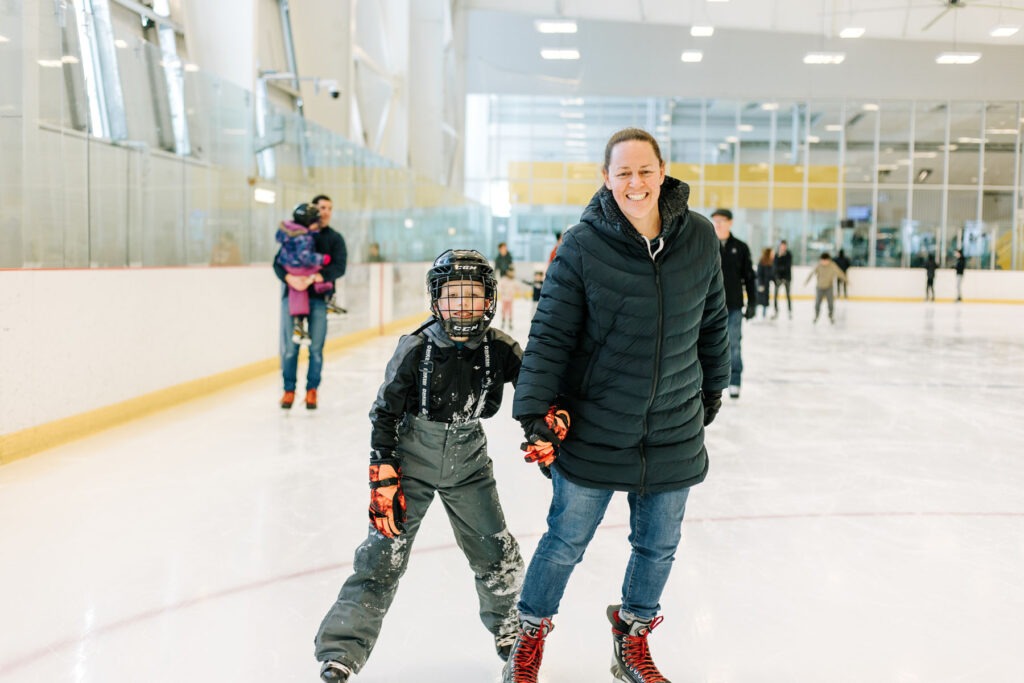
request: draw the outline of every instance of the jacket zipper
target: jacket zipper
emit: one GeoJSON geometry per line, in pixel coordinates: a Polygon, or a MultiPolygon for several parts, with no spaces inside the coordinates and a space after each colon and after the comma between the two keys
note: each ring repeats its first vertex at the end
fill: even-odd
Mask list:
{"type": "MultiPolygon", "coordinates": [[[[663,331],[663,319],[662,286],[660,275],[660,269],[655,259],[655,254],[651,254],[652,262],[654,269],[657,299],[658,322],[654,363],[654,373],[651,391],[642,421],[643,439],[646,440],[647,428],[647,417],[656,395],[660,373],[660,359],[663,331]]],[[[640,445],[641,470],[640,495],[644,495],[646,486],[646,476],[647,462],[644,440],[640,445]]]]}

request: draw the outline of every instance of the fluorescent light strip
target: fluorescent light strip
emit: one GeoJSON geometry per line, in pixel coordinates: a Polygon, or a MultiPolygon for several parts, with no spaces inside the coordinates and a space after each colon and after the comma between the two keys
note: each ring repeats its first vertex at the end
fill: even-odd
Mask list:
{"type": "Polygon", "coordinates": [[[579,51],[575,49],[549,48],[545,48],[540,51],[542,58],[546,60],[576,60],[580,59],[580,55],[579,51]]]}
{"type": "Polygon", "coordinates": [[[575,21],[539,20],[535,20],[535,27],[538,32],[545,34],[573,34],[577,32],[577,25],[575,21]]]}
{"type": "Polygon", "coordinates": [[[807,52],[803,59],[803,64],[818,65],[837,65],[842,63],[845,59],[845,53],[839,52],[807,52]]]}
{"type": "Polygon", "coordinates": [[[5,43],[9,42],[9,38],[5,37],[7,36],[0,35],[0,43],[5,43]]]}
{"type": "Polygon", "coordinates": [[[954,64],[958,65],[967,64],[972,64],[978,61],[982,57],[981,53],[973,52],[943,52],[937,56],[935,62],[941,65],[947,65],[954,64]]]}
{"type": "Polygon", "coordinates": [[[863,36],[866,30],[864,27],[846,27],[841,30],[839,34],[841,38],[852,39],[859,38],[863,36]]]}
{"type": "Polygon", "coordinates": [[[703,57],[703,52],[699,50],[684,50],[681,55],[681,61],[685,63],[698,63],[702,61],[703,57]]]}
{"type": "Polygon", "coordinates": [[[1017,25],[1000,25],[993,28],[990,32],[990,37],[1009,37],[1015,35],[1021,27],[1017,25]]]}
{"type": "Polygon", "coordinates": [[[841,124],[829,124],[825,126],[825,130],[831,132],[841,132],[845,127],[841,124]]]}
{"type": "Polygon", "coordinates": [[[706,25],[693,25],[690,30],[690,35],[694,37],[709,37],[714,35],[714,27],[706,25]]]}

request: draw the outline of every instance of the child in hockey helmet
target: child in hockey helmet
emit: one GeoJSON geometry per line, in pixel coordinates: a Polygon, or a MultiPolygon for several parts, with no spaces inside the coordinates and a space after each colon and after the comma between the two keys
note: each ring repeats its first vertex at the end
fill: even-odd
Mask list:
{"type": "Polygon", "coordinates": [[[453,341],[463,341],[484,333],[495,316],[497,285],[493,269],[487,259],[475,250],[450,250],[438,255],[428,273],[426,280],[431,302],[431,311],[434,317],[453,341]]]}

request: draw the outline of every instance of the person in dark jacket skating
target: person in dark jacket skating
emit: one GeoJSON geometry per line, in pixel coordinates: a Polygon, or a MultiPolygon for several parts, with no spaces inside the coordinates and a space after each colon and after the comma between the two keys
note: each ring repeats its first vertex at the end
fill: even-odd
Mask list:
{"type": "Polygon", "coordinates": [[[710,215],[721,246],[721,256],[728,320],[729,344],[731,356],[731,372],[729,386],[729,398],[739,398],[743,366],[741,353],[742,327],[743,318],[752,319],[756,314],[756,281],[749,246],[731,234],[733,215],[729,209],[717,209],[710,215]],[[744,311],[744,291],[746,295],[746,307],[744,311]]]}
{"type": "Polygon", "coordinates": [[[774,257],[773,264],[775,283],[774,306],[774,312],[773,317],[777,317],[779,309],[778,304],[779,292],[784,286],[786,294],[786,300],[789,318],[792,319],[792,303],[790,295],[790,290],[792,278],[792,254],[788,249],[788,244],[786,240],[782,240],[779,245],[774,257]]]}
{"type": "Polygon", "coordinates": [[[329,225],[333,207],[331,199],[324,195],[319,195],[310,202],[318,210],[318,221],[309,226],[311,230],[316,252],[330,257],[330,262],[318,272],[307,275],[289,274],[280,260],[280,253],[275,258],[273,266],[275,273],[284,285],[282,289],[280,346],[281,364],[284,392],[280,401],[281,408],[290,410],[295,399],[299,345],[293,338],[294,327],[289,305],[289,290],[309,291],[308,333],[309,337],[309,360],[307,370],[305,404],[307,409],[316,409],[318,404],[318,390],[321,380],[323,361],[323,349],[327,333],[327,315],[330,305],[330,298],[336,290],[336,281],[345,275],[347,264],[347,251],[344,238],[329,225]]]}
{"type": "Polygon", "coordinates": [[[435,260],[427,276],[433,318],[411,334],[402,337],[389,365],[370,414],[372,425],[370,468],[370,526],[368,536],[355,552],[353,571],[324,619],[315,640],[317,659],[322,662],[321,677],[324,681],[346,681],[366,663],[407,566],[416,534],[436,492],[441,499],[457,540],[474,573],[481,620],[493,636],[498,655],[507,659],[518,625],[515,601],[524,565],[515,539],[508,531],[498,496],[481,419],[493,416],[500,407],[505,382],[517,382],[523,352],[514,340],[500,330],[488,329],[494,317],[497,293],[493,269],[484,256],[473,250],[448,250],[435,260]]]}
{"type": "Polygon", "coordinates": [[[584,211],[579,224],[566,231],[543,284],[515,394],[512,413],[523,425],[530,449],[548,452],[553,493],[545,532],[530,563],[519,601],[520,630],[503,673],[503,683],[536,683],[543,646],[574,566],[579,563],[615,491],[628,492],[631,552],[619,602],[606,608],[613,636],[613,676],[631,683],[662,681],[647,645],[648,634],[661,622],[659,600],[673,564],[690,487],[705,479],[708,463],[703,432],[719,410],[730,367],[726,312],[718,243],[709,220],[688,209],[689,186],[667,175],[657,142],[648,132],[633,128],[616,132],[607,143],[602,171],[605,183],[584,211]],[[548,413],[554,406],[572,418],[555,425],[548,413]]]}

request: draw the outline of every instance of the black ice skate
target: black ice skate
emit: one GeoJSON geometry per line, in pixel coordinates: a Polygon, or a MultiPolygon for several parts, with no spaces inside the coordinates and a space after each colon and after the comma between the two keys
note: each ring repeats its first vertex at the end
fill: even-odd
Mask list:
{"type": "Polygon", "coordinates": [[[329,683],[344,683],[348,681],[351,671],[348,667],[336,661],[330,660],[323,663],[320,674],[322,680],[329,683]]]}
{"type": "Polygon", "coordinates": [[[326,299],[326,309],[328,313],[343,315],[343,314],[347,314],[347,309],[341,307],[336,300],[336,295],[333,295],[326,299]]]}
{"type": "Polygon", "coordinates": [[[516,638],[516,633],[511,633],[507,634],[499,634],[494,636],[496,652],[503,662],[507,662],[516,638]]]}
{"type": "Polygon", "coordinates": [[[537,678],[542,659],[545,636],[554,628],[552,622],[544,617],[538,627],[526,622],[521,622],[502,674],[502,683],[537,683],[537,678]]]}
{"type": "Polygon", "coordinates": [[[293,319],[293,324],[292,339],[293,343],[305,345],[309,345],[311,340],[306,330],[303,317],[295,316],[293,319]]]}
{"type": "Polygon", "coordinates": [[[612,605],[607,608],[607,616],[612,624],[613,644],[613,655],[611,672],[615,679],[627,683],[671,683],[658,670],[652,659],[647,640],[648,635],[663,620],[660,616],[648,621],[637,619],[627,623],[619,618],[620,605],[612,605]]]}

